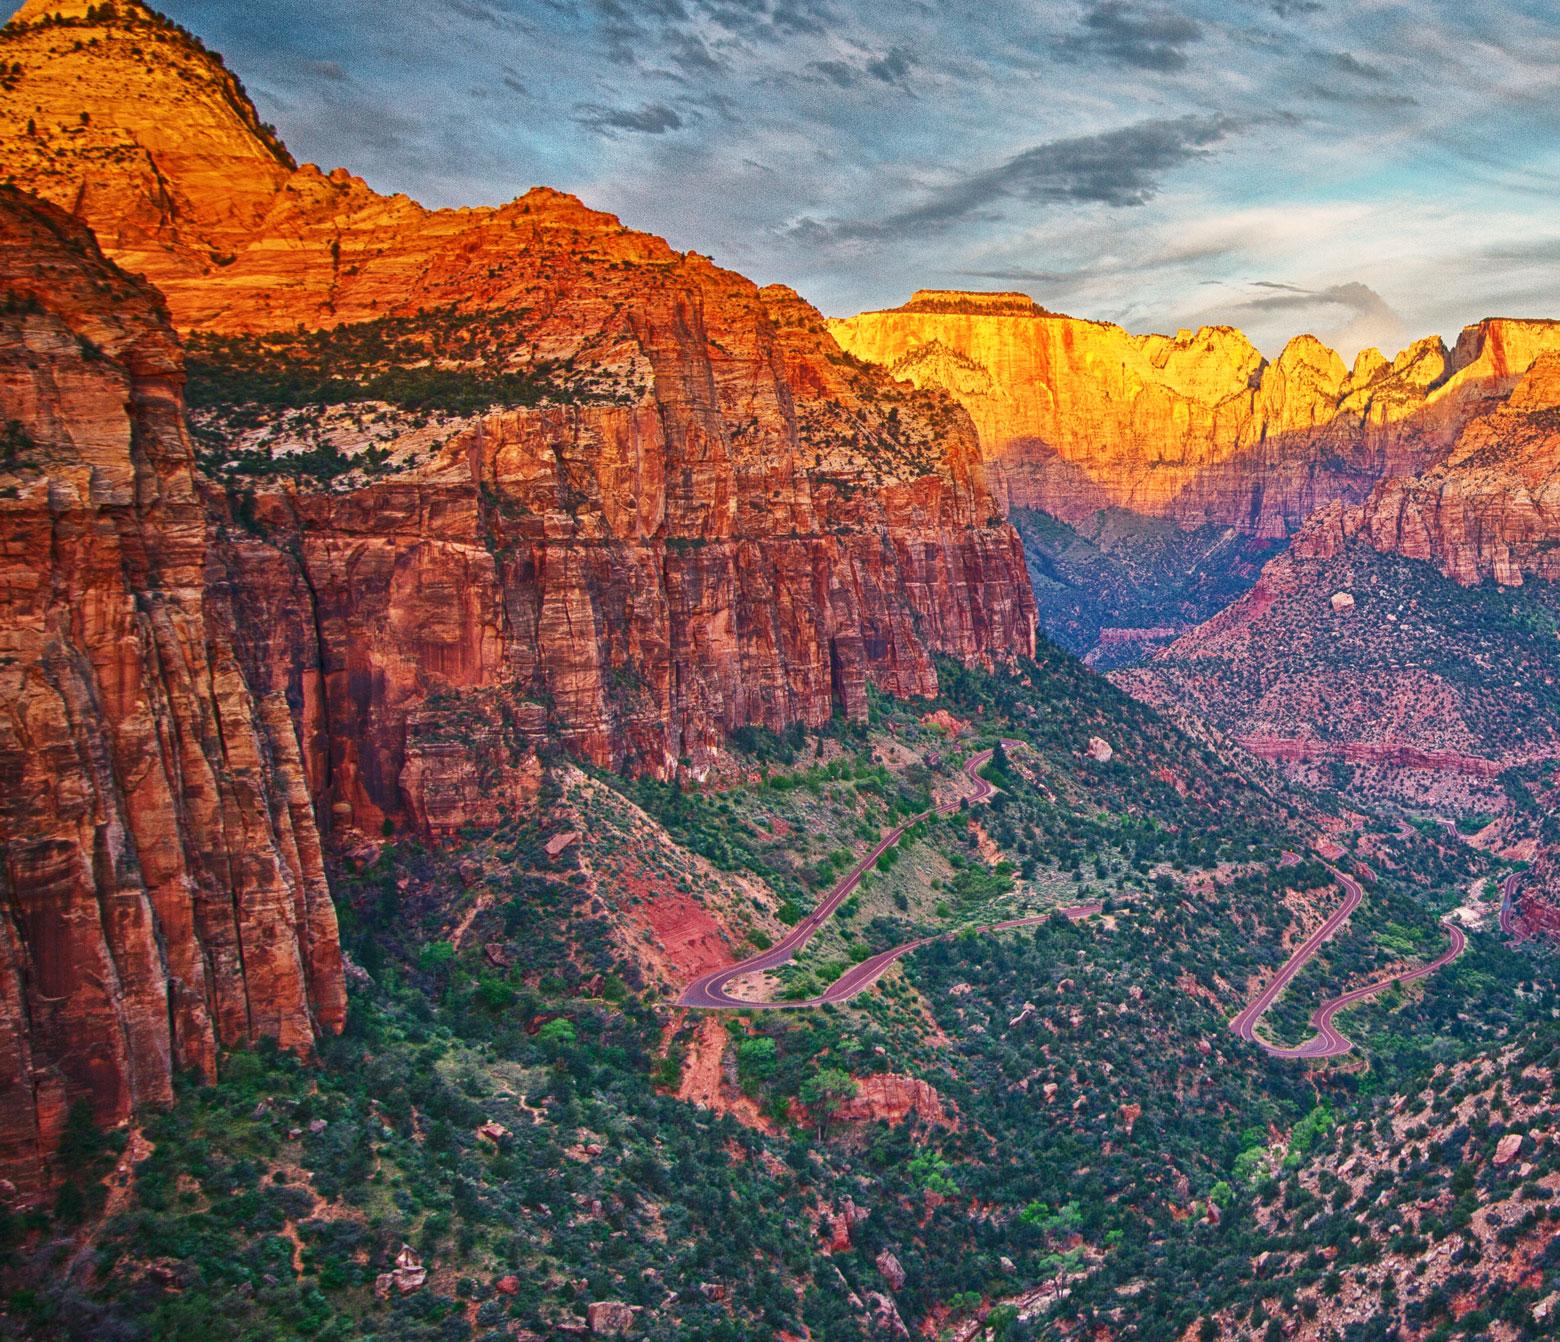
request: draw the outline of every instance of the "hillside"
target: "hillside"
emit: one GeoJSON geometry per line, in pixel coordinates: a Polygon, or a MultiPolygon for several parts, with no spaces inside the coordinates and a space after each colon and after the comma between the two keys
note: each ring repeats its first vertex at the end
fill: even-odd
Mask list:
{"type": "MultiPolygon", "coordinates": [[[[1258,1175],[1285,1152],[1326,1158],[1328,1124],[1374,1123],[1381,1091],[1546,1021],[1555,1001],[1553,967],[1478,931],[1458,966],[1348,1020],[1357,1054],[1310,1068],[1268,1056],[1230,1033],[1228,1019],[1337,894],[1320,863],[1286,863],[1276,844],[1316,837],[1302,809],[1249,786],[1222,761],[1057,651],[1009,673],[942,668],[940,698],[918,703],[875,697],[869,722],[732,741],[725,776],[699,789],[590,777],[563,761],[543,775],[548,807],[430,848],[408,839],[365,845],[336,869],[353,1001],[346,1032],[310,1069],[263,1051],[226,1057],[219,1082],[133,1130],[123,1151],[78,1137],[69,1156],[81,1197],[62,1200],[50,1228],[85,1246],[63,1282],[38,1224],[13,1219],[3,1274],[12,1324],[25,1336],[146,1338],[214,1330],[256,1337],[526,1338],[622,1330],[643,1338],[959,1336],[1177,1335],[1248,1297],[1241,1234],[1274,1198],[1258,1175]],[[804,982],[911,932],[1096,899],[1099,914],[927,945],[849,1004],[820,1010],[707,1014],[672,1005],[679,978],[769,938],[816,902],[849,851],[954,782],[966,753],[1002,737],[999,797],[918,831],[895,861],[874,870],[833,937],[796,967],[804,982]],[[703,916],[710,940],[683,935],[703,916]]],[[[1413,830],[1363,839],[1379,868],[1341,973],[1401,953],[1393,938],[1428,936],[1443,894],[1488,867],[1477,853],[1429,853],[1413,830]]],[[[1460,1288],[1476,1308],[1503,1309],[1494,1279],[1478,1273],[1460,1288]]],[[[1302,1007],[1322,984],[1295,988],[1302,1007]]]]}

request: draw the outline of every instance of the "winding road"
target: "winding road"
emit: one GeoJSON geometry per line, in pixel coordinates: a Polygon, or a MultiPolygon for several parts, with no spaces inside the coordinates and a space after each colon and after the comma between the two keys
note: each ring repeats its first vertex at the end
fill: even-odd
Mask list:
{"type": "MultiPolygon", "coordinates": [[[[963,770],[974,788],[969,795],[919,813],[887,832],[833,888],[825,899],[779,942],[744,961],[708,972],[689,983],[678,1000],[680,1006],[701,1009],[797,1009],[844,1002],[873,985],[896,960],[926,945],[970,931],[997,931],[1041,924],[1057,914],[1076,921],[1103,911],[1099,902],[1060,908],[1038,915],[1007,920],[975,928],[961,928],[918,938],[878,953],[850,967],[818,996],[804,1000],[748,999],[729,992],[726,985],[738,977],[773,969],[791,961],[858,886],[878,858],[920,821],[932,815],[951,813],[967,802],[987,802],[997,789],[979,774],[995,752],[989,748],[970,757],[963,770]]],[[[1393,972],[1322,1003],[1310,1016],[1315,1035],[1297,1046],[1282,1046],[1257,1037],[1257,1024],[1296,975],[1360,905],[1364,892],[1357,879],[1330,865],[1328,869],[1345,893],[1342,904],[1302,943],[1267,984],[1228,1024],[1232,1032],[1275,1057],[1324,1060],[1350,1052],[1353,1043],[1332,1024],[1337,1013],[1393,985],[1427,976],[1458,957],[1466,947],[1466,935],[1457,923],[1444,920],[1449,948],[1433,961],[1393,972]]],[[[1510,933],[1512,899],[1516,873],[1502,883],[1501,929],[1510,933]]],[[[1301,856],[1286,850],[1280,860],[1282,866],[1298,865],[1301,856]]]]}
{"type": "Polygon", "coordinates": [[[1513,871],[1502,880],[1501,887],[1502,898],[1499,916],[1499,926],[1502,933],[1507,936],[1520,938],[1516,924],[1515,895],[1518,873],[1513,871]]]}
{"type": "Polygon", "coordinates": [[[1003,921],[975,929],[963,928],[919,938],[881,952],[852,966],[818,997],[802,1000],[757,1000],[734,996],[724,986],[736,977],[776,968],[792,960],[857,887],[879,857],[902,838],[909,829],[931,815],[951,813],[967,802],[986,802],[997,790],[979,773],[995,752],[989,748],[972,756],[963,769],[974,790],[965,796],[917,814],[882,836],[874,847],[833,888],[825,899],[779,942],[747,960],[706,973],[688,984],[678,1001],[680,1006],[697,1008],[792,1009],[844,1002],[874,984],[895,961],[923,946],[970,930],[993,931],[1040,924],[1057,912],[1075,920],[1100,912],[1102,905],[1095,903],[1060,909],[1040,915],[1003,921]]]}
{"type": "Polygon", "coordinates": [[[1345,891],[1344,901],[1295,951],[1261,992],[1231,1020],[1229,1028],[1241,1039],[1255,1044],[1273,1057],[1301,1059],[1321,1059],[1339,1056],[1350,1051],[1354,1045],[1332,1023],[1337,1012],[1380,992],[1395,983],[1407,982],[1426,976],[1458,957],[1466,947],[1466,936],[1461,927],[1452,921],[1441,922],[1449,937],[1449,949],[1431,962],[1394,972],[1324,1002],[1310,1016],[1315,1035],[1297,1046],[1276,1045],[1258,1037],[1255,1030],[1260,1020],[1295,975],[1360,905],[1364,893],[1358,881],[1330,865],[1328,869],[1345,891]]]}

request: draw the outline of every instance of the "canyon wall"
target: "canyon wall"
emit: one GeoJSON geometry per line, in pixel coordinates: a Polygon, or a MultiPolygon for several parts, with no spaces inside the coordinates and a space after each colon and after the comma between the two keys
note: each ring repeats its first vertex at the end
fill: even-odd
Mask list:
{"type": "Polygon", "coordinates": [[[1036,618],[1020,546],[986,489],[974,434],[958,412],[850,368],[822,333],[819,316],[787,290],[761,290],[700,258],[683,258],[556,193],[534,193],[521,202],[533,234],[523,260],[556,284],[595,247],[652,247],[665,263],[648,280],[639,260],[600,267],[549,307],[562,339],[601,334],[566,311],[571,300],[602,305],[623,324],[607,338],[620,368],[642,369],[643,390],[619,400],[493,410],[467,422],[429,463],[342,492],[259,484],[245,527],[229,526],[229,584],[269,643],[254,660],[303,712],[300,731],[317,745],[316,790],[338,822],[374,833],[388,816],[440,832],[526,803],[537,777],[529,752],[550,734],[575,754],[609,768],[699,776],[735,726],[823,725],[834,711],[865,715],[868,684],[897,695],[935,692],[934,652],[974,659],[1032,651],[1036,618]]]}
{"type": "Polygon", "coordinates": [[[183,415],[181,352],[156,293],[106,262],[89,233],[49,206],[0,188],[0,776],[0,1175],[22,1199],[41,1192],[71,1104],[84,1100],[102,1123],[122,1121],[139,1105],[170,1101],[175,1068],[213,1078],[217,1049],[266,1036],[300,1052],[343,1023],[344,995],[335,917],[297,737],[285,699],[253,689],[235,648],[233,611],[206,589],[212,549],[183,415]]]}
{"type": "Polygon", "coordinates": [[[843,356],[816,312],[787,289],[765,289],[554,191],[537,189],[500,208],[429,211],[404,196],[380,196],[347,172],[294,166],[229,73],[197,41],[137,3],[120,4],[110,19],[82,5],[33,0],[3,32],[0,55],[22,70],[0,98],[0,134],[15,147],[14,178],[99,228],[109,253],[157,282],[180,329],[207,337],[350,327],[376,352],[383,331],[420,334],[431,364],[495,378],[528,377],[541,395],[462,417],[431,452],[383,477],[314,487],[274,473],[205,489],[221,537],[216,588],[238,609],[245,673],[292,708],[312,790],[329,825],[377,833],[387,819],[442,833],[528,803],[538,780],[537,746],[549,739],[602,766],[699,774],[731,728],[864,715],[869,684],[896,695],[932,692],[936,652],[976,659],[1031,651],[1036,621],[1021,549],[990,492],[971,422],[947,396],[917,392],[843,356]]]}
{"type": "Polygon", "coordinates": [[[919,386],[944,388],[970,412],[1001,495],[1012,506],[1037,507],[1073,523],[1108,505],[1173,518],[1187,527],[1209,522],[1276,539],[1293,533],[1316,508],[1335,500],[1358,504],[1381,479],[1416,473],[1443,455],[1468,421],[1497,403],[1542,352],[1560,350],[1560,322],[1489,319],[1466,329],[1450,352],[1435,336],[1415,343],[1389,361],[1376,350],[1364,350],[1350,367],[1312,336],[1297,337],[1270,363],[1236,330],[1225,326],[1139,337],[1111,324],[1079,320],[1045,311],[1024,295],[921,291],[902,307],[829,322],[830,330],[847,351],[919,386]]]}
{"type": "Polygon", "coordinates": [[[1259,756],[1291,766],[1328,762],[1370,768],[1383,778],[1411,779],[1423,801],[1457,790],[1439,779],[1492,780],[1506,769],[1560,758],[1560,670],[1554,631],[1560,610],[1560,419],[1560,353],[1538,356],[1504,401],[1467,423],[1443,458],[1421,475],[1384,480],[1358,506],[1332,502],[1312,516],[1249,592],[1136,668],[1112,673],[1117,683],[1152,704],[1216,724],[1259,756]]]}

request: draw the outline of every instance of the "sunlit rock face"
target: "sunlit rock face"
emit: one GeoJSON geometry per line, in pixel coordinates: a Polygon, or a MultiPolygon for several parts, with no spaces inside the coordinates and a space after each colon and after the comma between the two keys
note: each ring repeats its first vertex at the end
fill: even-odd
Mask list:
{"type": "Polygon", "coordinates": [[[900,308],[831,321],[828,328],[847,351],[919,386],[943,388],[971,413],[1000,496],[1011,506],[1037,507],[1072,522],[1110,505],[1175,519],[1190,527],[1211,522],[1274,538],[1290,534],[1318,507],[1334,500],[1361,502],[1380,479],[1415,473],[1445,453],[1465,424],[1500,400],[1541,353],[1560,349],[1560,323],[1490,319],[1466,329],[1451,352],[1435,337],[1414,343],[1390,361],[1375,349],[1362,352],[1351,368],[1312,336],[1295,337],[1276,360],[1267,362],[1240,331],[1226,326],[1138,337],[1117,326],[1051,314],[1023,295],[921,291],[900,308]]]}
{"type": "Polygon", "coordinates": [[[347,172],[295,166],[226,69],[191,38],[136,4],[94,20],[47,2],[25,8],[3,38],[22,75],[0,103],[0,135],[20,145],[13,176],[100,230],[108,253],[157,282],[179,329],[207,334],[329,328],[396,318],[415,328],[429,312],[481,332],[486,370],[567,369],[568,402],[480,413],[422,465],[354,490],[306,490],[262,480],[242,519],[212,490],[224,537],[219,584],[240,611],[251,672],[292,707],[311,788],[329,825],[377,831],[387,819],[442,833],[528,803],[537,787],[536,743],[548,736],[595,763],[662,774],[702,770],[733,726],[825,722],[834,710],[863,715],[870,685],[898,695],[932,691],[936,652],[977,659],[1030,651],[1036,618],[1020,545],[992,496],[969,418],[944,395],[916,392],[842,355],[818,313],[787,289],[765,289],[557,192],[538,188],[500,208],[429,211],[404,196],[382,197],[347,172]],[[59,108],[27,131],[29,106],[59,108]],[[170,106],[183,118],[169,146],[170,106]]]}
{"type": "Polygon", "coordinates": [[[0,1173],[24,1199],[48,1187],[50,1161],[71,1104],[84,1099],[106,1124],[171,1097],[175,1068],[214,1079],[217,1049],[264,1037],[307,1052],[320,1031],[340,1030],[345,1004],[337,930],[297,734],[285,699],[256,689],[238,652],[231,606],[206,586],[214,545],[197,488],[182,404],[182,355],[156,292],[106,262],[88,231],[40,201],[0,188],[0,565],[0,840],[5,854],[0,927],[0,1173]]]}

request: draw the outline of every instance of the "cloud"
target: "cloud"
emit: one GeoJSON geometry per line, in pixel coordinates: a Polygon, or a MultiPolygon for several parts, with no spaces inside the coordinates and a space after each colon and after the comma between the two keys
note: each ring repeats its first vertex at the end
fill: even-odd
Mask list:
{"type": "Polygon", "coordinates": [[[1408,331],[1400,316],[1374,289],[1359,281],[1351,281],[1313,289],[1291,284],[1269,281],[1258,281],[1252,286],[1264,292],[1234,305],[1237,313],[1289,311],[1322,315],[1342,311],[1347,315],[1344,321],[1324,332],[1324,340],[1351,355],[1366,346],[1376,346],[1391,355],[1408,341],[1408,331]]]}
{"type": "Polygon", "coordinates": [[[1327,54],[1326,59],[1335,69],[1349,75],[1375,82],[1384,82],[1390,77],[1379,67],[1361,60],[1348,52],[1338,51],[1327,54]]]}
{"type": "Polygon", "coordinates": [[[939,192],[925,203],[891,217],[887,225],[894,230],[945,224],[1009,199],[1035,204],[1099,203],[1114,207],[1141,206],[1158,194],[1161,178],[1171,170],[1208,153],[1237,128],[1229,117],[1186,117],[1147,120],[1114,130],[1053,140],[1025,150],[996,167],[964,178],[939,192]]]}
{"type": "Polygon", "coordinates": [[[1186,48],[1202,37],[1202,27],[1193,20],[1167,9],[1140,10],[1122,0],[1101,0],[1086,13],[1082,21],[1083,31],[1066,39],[1064,49],[1072,53],[1099,56],[1108,60],[1142,69],[1166,72],[1177,72],[1187,67],[1186,48]]]}
{"type": "Polygon", "coordinates": [[[606,107],[598,104],[581,103],[575,107],[575,121],[601,135],[612,136],[623,132],[648,135],[659,135],[682,129],[685,125],[684,118],[671,108],[660,104],[645,104],[635,109],[606,107]]]}
{"type": "Polygon", "coordinates": [[[851,90],[873,83],[890,86],[908,93],[910,75],[917,65],[916,59],[909,50],[901,46],[894,46],[878,55],[867,57],[856,63],[837,58],[814,61],[809,64],[808,68],[839,88],[851,90]]]}
{"type": "Polygon", "coordinates": [[[1099,204],[1118,208],[1144,205],[1158,193],[1161,178],[1172,169],[1207,154],[1238,127],[1231,119],[1215,116],[1149,120],[1115,130],[1049,141],[1018,153],[996,166],[959,178],[930,193],[919,203],[878,220],[823,220],[807,214],[791,222],[783,231],[794,240],[808,246],[940,232],[970,217],[988,217],[1004,204],[1019,203],[1040,206],[1099,204]]]}

